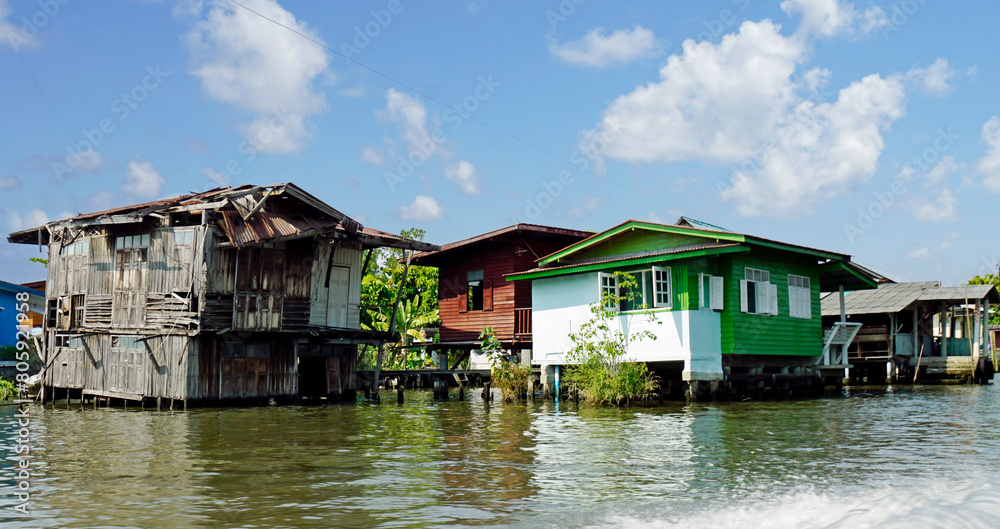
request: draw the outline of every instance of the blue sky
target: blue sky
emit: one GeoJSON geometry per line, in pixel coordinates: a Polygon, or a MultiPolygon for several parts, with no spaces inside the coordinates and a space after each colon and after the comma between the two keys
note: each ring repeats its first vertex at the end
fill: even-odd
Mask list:
{"type": "MultiPolygon", "coordinates": [[[[995,27],[1000,4],[979,2],[790,0],[783,2],[724,0],[700,2],[494,1],[433,2],[161,1],[0,0],[0,117],[0,222],[7,233],[73,215],[228,184],[294,182],[370,227],[391,231],[420,226],[430,242],[443,244],[521,221],[599,231],[631,218],[671,223],[683,214],[746,233],[845,253],[896,280],[940,280],[949,285],[995,270],[1000,254],[993,231],[1000,181],[1000,111],[996,91],[1000,78],[995,27]]],[[[42,278],[37,249],[1,242],[0,278],[17,283],[42,278]]]]}

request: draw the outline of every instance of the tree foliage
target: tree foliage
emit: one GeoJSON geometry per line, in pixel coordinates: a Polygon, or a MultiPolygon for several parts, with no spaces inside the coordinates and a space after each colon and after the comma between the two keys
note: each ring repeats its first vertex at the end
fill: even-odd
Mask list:
{"type": "Polygon", "coordinates": [[[619,405],[652,397],[660,386],[657,378],[644,363],[625,361],[630,344],[645,340],[656,340],[656,335],[648,330],[632,332],[631,325],[637,316],[661,325],[646,305],[642,303],[637,310],[622,314],[615,309],[624,302],[631,307],[635,305],[635,293],[639,291],[636,279],[627,273],[615,272],[618,283],[618,293],[602,292],[601,300],[590,305],[592,318],[569,336],[574,344],[568,355],[568,359],[577,365],[567,367],[566,382],[576,384],[585,400],[589,403],[619,405]]]}
{"type": "MultiPolygon", "coordinates": [[[[438,272],[436,268],[411,265],[406,273],[406,280],[403,284],[395,329],[401,336],[400,341],[389,348],[383,363],[384,369],[399,369],[424,367],[431,361],[424,351],[407,349],[400,346],[411,345],[415,340],[424,341],[435,337],[426,335],[425,329],[438,326],[440,322],[438,312],[438,272]]],[[[405,254],[403,250],[391,248],[374,249],[362,280],[361,293],[361,328],[371,330],[388,331],[392,312],[405,270],[405,254]]],[[[377,348],[366,346],[361,355],[361,367],[369,369],[375,367],[377,348]]],[[[401,236],[422,241],[426,231],[416,228],[401,231],[401,236]]]]}
{"type": "MultiPolygon", "coordinates": [[[[1000,292],[1000,276],[993,274],[986,274],[983,276],[976,275],[966,284],[973,285],[978,285],[993,284],[1000,292]]],[[[990,307],[994,309],[990,317],[990,324],[1000,324],[1000,307],[990,307]]]]}

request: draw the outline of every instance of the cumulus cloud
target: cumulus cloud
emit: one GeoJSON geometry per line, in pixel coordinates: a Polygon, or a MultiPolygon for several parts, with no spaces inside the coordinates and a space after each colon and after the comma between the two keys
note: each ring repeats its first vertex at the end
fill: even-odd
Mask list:
{"type": "MultiPolygon", "coordinates": [[[[202,2],[184,2],[175,11],[187,16],[194,14],[199,17],[192,31],[183,37],[196,63],[191,73],[201,80],[203,90],[211,97],[257,115],[252,121],[240,127],[242,133],[258,151],[270,154],[296,153],[311,136],[311,126],[307,118],[326,109],[325,97],[315,86],[318,77],[328,70],[329,58],[327,52],[320,46],[243,8],[224,2],[212,2],[204,15],[202,2]]],[[[246,5],[255,11],[314,40],[321,41],[315,32],[274,0],[246,0],[246,5]]]]}
{"type": "Polygon", "coordinates": [[[622,29],[606,35],[601,28],[594,29],[581,39],[560,44],[552,40],[549,45],[550,54],[563,61],[570,64],[600,68],[615,64],[629,63],[652,55],[656,49],[656,40],[653,32],[639,25],[630,30],[622,29]]]}
{"type": "Polygon", "coordinates": [[[943,188],[936,201],[930,201],[923,199],[916,199],[911,202],[910,207],[914,217],[918,220],[935,222],[955,219],[956,214],[957,200],[949,189],[943,188]]]}
{"type": "Polygon", "coordinates": [[[126,179],[122,187],[122,191],[139,198],[150,199],[159,197],[165,180],[153,166],[151,162],[145,161],[140,161],[136,158],[129,162],[126,179]]]}
{"type": "Polygon", "coordinates": [[[466,160],[461,160],[455,163],[446,165],[444,169],[445,176],[450,180],[458,184],[462,192],[468,195],[477,195],[481,193],[480,180],[480,176],[477,172],[475,166],[466,160]]]}
{"type": "MultiPolygon", "coordinates": [[[[42,226],[53,220],[45,211],[39,208],[34,208],[23,215],[15,211],[8,212],[8,229],[12,232],[24,230],[42,226]]],[[[63,211],[56,216],[55,219],[62,219],[69,218],[74,216],[70,211],[63,211]]]]}
{"type": "Polygon", "coordinates": [[[780,4],[781,9],[788,15],[798,14],[802,17],[798,33],[829,37],[840,35],[858,36],[867,33],[890,23],[882,8],[872,7],[862,12],[857,11],[853,4],[845,3],[835,0],[786,0],[780,4]]]}
{"type": "MultiPolygon", "coordinates": [[[[735,204],[742,215],[796,216],[811,213],[815,204],[865,182],[876,171],[878,159],[884,147],[883,132],[905,113],[905,88],[901,75],[869,75],[832,94],[824,91],[830,72],[816,68],[796,74],[807,56],[808,42],[799,36],[783,37],[779,26],[767,20],[744,22],[736,33],[725,35],[719,43],[684,41],[681,52],[668,58],[658,82],[650,83],[618,98],[606,109],[596,128],[583,134],[581,145],[601,143],[603,156],[634,162],[660,162],[693,161],[734,164],[731,185],[721,191],[722,198],[735,204]]],[[[823,18],[836,27],[839,14],[833,13],[823,18]]]]}
{"type": "Polygon", "coordinates": [[[913,259],[933,259],[943,252],[952,249],[956,246],[954,241],[961,237],[960,233],[955,232],[945,236],[941,243],[936,247],[919,247],[907,253],[907,257],[913,259]]]}
{"type": "Polygon", "coordinates": [[[976,173],[983,176],[983,184],[990,192],[1000,192],[1000,118],[994,116],[984,125],[981,131],[981,141],[988,146],[987,152],[976,164],[976,173]]]}
{"type": "Polygon", "coordinates": [[[946,95],[953,89],[949,82],[955,75],[954,71],[950,66],[947,60],[943,58],[939,58],[927,68],[915,68],[910,70],[906,75],[907,80],[915,83],[924,91],[930,94],[938,96],[946,95]]]}
{"type": "Polygon", "coordinates": [[[0,45],[5,45],[15,50],[26,48],[38,47],[38,43],[37,39],[28,37],[19,27],[7,20],[13,11],[8,0],[0,0],[0,45]]]}
{"type": "Polygon", "coordinates": [[[935,184],[944,181],[951,175],[964,168],[964,164],[959,164],[952,156],[944,156],[926,175],[924,179],[927,184],[935,184]]]}
{"type": "Polygon", "coordinates": [[[443,218],[444,211],[442,206],[435,198],[425,195],[418,195],[409,206],[399,206],[398,209],[402,220],[417,221],[429,221],[443,218]]]}
{"type": "MultiPolygon", "coordinates": [[[[445,139],[441,130],[430,131],[428,123],[429,117],[425,106],[416,97],[390,88],[386,93],[387,104],[385,109],[376,112],[376,116],[382,121],[397,124],[401,137],[407,148],[408,163],[414,166],[419,166],[430,160],[434,160],[443,163],[443,171],[446,178],[457,184],[462,192],[468,195],[481,194],[481,179],[472,163],[466,160],[454,160],[456,155],[444,146],[445,139]]],[[[381,157],[381,153],[362,150],[362,160],[376,163],[381,157]]],[[[391,151],[392,145],[387,139],[391,151]]]]}

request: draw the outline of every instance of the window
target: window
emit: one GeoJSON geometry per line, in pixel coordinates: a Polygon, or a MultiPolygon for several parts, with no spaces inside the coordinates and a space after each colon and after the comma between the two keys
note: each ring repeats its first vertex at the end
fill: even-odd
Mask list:
{"type": "Polygon", "coordinates": [[[724,302],[724,278],[719,276],[715,276],[708,274],[699,274],[699,306],[702,308],[708,308],[714,310],[723,310],[724,302]]]}
{"type": "Polygon", "coordinates": [[[150,243],[150,234],[140,234],[142,235],[121,236],[116,238],[116,250],[127,250],[148,248],[150,243]]]}
{"type": "Polygon", "coordinates": [[[655,307],[660,308],[672,308],[671,269],[668,267],[653,267],[649,269],[633,270],[626,272],[633,277],[636,284],[630,288],[626,289],[625,283],[611,273],[599,273],[601,298],[607,310],[629,311],[655,307]],[[620,298],[616,308],[614,301],[616,297],[620,298]]]}
{"type": "Polygon", "coordinates": [[[467,311],[478,311],[483,310],[484,292],[483,270],[471,271],[467,273],[467,294],[466,298],[467,306],[467,311]]]}
{"type": "Polygon", "coordinates": [[[71,336],[63,334],[59,334],[55,336],[56,347],[67,348],[83,348],[83,341],[82,337],[76,336],[71,336]]]}
{"type": "Polygon", "coordinates": [[[142,336],[134,335],[112,335],[111,342],[111,347],[114,349],[140,349],[144,348],[142,340],[142,336]]]}
{"type": "Polygon", "coordinates": [[[600,298],[606,310],[614,310],[615,308],[614,300],[617,295],[617,278],[611,274],[604,273],[600,273],[600,298]]]}
{"type": "Polygon", "coordinates": [[[80,294],[71,296],[71,307],[72,313],[71,328],[78,328],[83,326],[84,318],[85,295],[80,294]]]}
{"type": "Polygon", "coordinates": [[[811,319],[812,314],[811,307],[811,300],[810,277],[788,274],[789,303],[789,312],[791,317],[796,318],[811,319]]]}
{"type": "Polygon", "coordinates": [[[89,255],[89,239],[86,239],[73,242],[60,248],[59,255],[65,257],[79,255],[84,256],[89,255]]]}
{"type": "Polygon", "coordinates": [[[769,272],[762,270],[750,268],[745,268],[745,279],[740,281],[741,297],[741,312],[753,314],[770,315],[777,315],[777,287],[769,282],[769,272]]]}
{"type": "Polygon", "coordinates": [[[652,271],[653,281],[653,287],[654,307],[672,308],[671,268],[653,267],[652,271]]]}
{"type": "Polygon", "coordinates": [[[183,230],[176,230],[174,233],[174,242],[175,246],[189,246],[193,245],[194,239],[194,231],[190,229],[183,230]]]}
{"type": "Polygon", "coordinates": [[[59,323],[58,319],[59,309],[58,299],[49,299],[47,302],[46,321],[45,325],[49,328],[56,328],[59,323]]]}

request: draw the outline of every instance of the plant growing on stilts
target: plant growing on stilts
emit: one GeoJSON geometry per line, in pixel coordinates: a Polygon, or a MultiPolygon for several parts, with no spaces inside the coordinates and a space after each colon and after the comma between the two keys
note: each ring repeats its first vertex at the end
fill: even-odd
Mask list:
{"type": "Polygon", "coordinates": [[[567,367],[566,382],[576,385],[581,395],[587,402],[599,404],[620,405],[653,397],[659,387],[659,381],[644,363],[627,361],[627,355],[630,345],[645,340],[656,340],[656,335],[648,329],[634,332],[631,328],[638,318],[657,324],[661,324],[646,304],[641,304],[633,310],[619,312],[620,307],[634,307],[639,289],[636,279],[628,273],[615,272],[617,292],[602,292],[601,300],[590,305],[591,319],[579,327],[578,331],[568,335],[574,344],[567,356],[574,365],[567,367]]]}
{"type": "Polygon", "coordinates": [[[530,366],[523,364],[507,355],[501,343],[497,337],[492,327],[487,327],[480,333],[481,349],[491,360],[491,379],[493,386],[500,389],[502,397],[505,402],[513,402],[526,396],[528,388],[528,381],[532,374],[530,366]]]}

